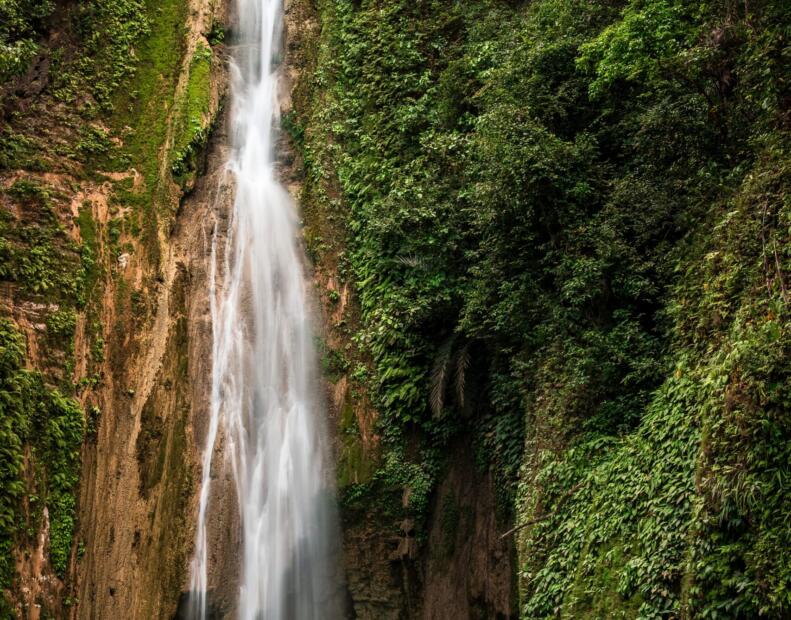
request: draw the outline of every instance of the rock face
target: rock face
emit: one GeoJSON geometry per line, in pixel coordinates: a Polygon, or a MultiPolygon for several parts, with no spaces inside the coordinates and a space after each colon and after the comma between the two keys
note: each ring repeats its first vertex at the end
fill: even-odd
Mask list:
{"type": "Polygon", "coordinates": [[[511,540],[502,537],[504,526],[497,518],[494,485],[489,474],[480,474],[469,458],[470,446],[461,444],[456,449],[448,472],[438,488],[433,508],[427,548],[422,558],[424,577],[423,609],[420,617],[426,620],[442,620],[447,618],[502,619],[519,617],[513,612],[514,590],[514,554],[511,540]]]}
{"type": "MultiPolygon", "coordinates": [[[[27,366],[76,397],[88,417],[77,496],[76,525],[64,569],[51,566],[51,550],[56,534],[45,506],[40,518],[25,497],[22,510],[34,534],[13,539],[17,570],[6,596],[19,618],[172,618],[186,578],[193,537],[196,451],[202,432],[211,347],[206,278],[211,206],[218,202],[216,173],[224,165],[221,111],[226,89],[227,64],[220,39],[209,43],[210,33],[226,20],[226,4],[215,0],[166,0],[148,20],[150,32],[129,52],[141,60],[124,93],[113,93],[115,109],[96,115],[87,94],[73,103],[85,117],[76,116],[49,88],[58,81],[49,64],[52,56],[88,54],[72,31],[74,3],[59,3],[51,20],[51,35],[28,73],[1,90],[8,96],[0,113],[0,122],[8,122],[9,136],[30,148],[31,156],[14,158],[14,150],[3,144],[0,186],[3,210],[16,211],[14,225],[32,231],[52,224],[90,259],[91,297],[78,303],[65,353],[51,354],[48,323],[58,310],[58,304],[26,300],[18,283],[3,283],[1,306],[26,339],[27,366]],[[49,220],[31,221],[20,198],[14,202],[9,188],[20,182],[41,190],[49,220]],[[104,159],[86,155],[93,146],[78,142],[78,136],[93,136],[104,159]],[[175,174],[177,163],[189,168],[193,177],[175,174]],[[195,138],[208,136],[215,127],[216,139],[208,144],[195,138]],[[37,106],[53,114],[36,114],[37,106]]],[[[29,447],[24,471],[36,469],[29,447]]]]}
{"type": "Polygon", "coordinates": [[[497,519],[493,484],[489,476],[478,473],[468,459],[469,447],[460,445],[452,456],[450,466],[438,488],[431,506],[427,539],[418,543],[412,519],[389,520],[374,506],[362,513],[344,513],[345,570],[348,596],[348,617],[372,620],[382,618],[397,620],[404,619],[442,620],[453,618],[486,619],[505,619],[519,617],[514,610],[515,590],[513,575],[514,554],[511,540],[501,538],[505,526],[497,519]]]}
{"type": "MultiPolygon", "coordinates": [[[[85,451],[80,538],[85,541],[86,551],[79,573],[79,601],[75,616],[82,618],[103,618],[118,614],[134,617],[172,617],[180,591],[184,586],[192,540],[195,485],[196,441],[201,429],[195,422],[205,418],[207,379],[210,368],[211,334],[206,293],[207,228],[209,195],[204,189],[207,178],[183,205],[168,242],[153,322],[143,334],[137,334],[131,329],[118,331],[113,367],[102,399],[103,414],[95,444],[85,451]]],[[[114,317],[108,324],[122,326],[133,317],[114,317]]]]}
{"type": "MultiPolygon", "coordinates": [[[[223,164],[224,124],[219,113],[226,88],[226,62],[220,57],[213,64],[209,82],[211,123],[217,128],[203,153],[205,173],[190,182],[191,191],[187,196],[173,183],[168,165],[175,140],[171,138],[160,149],[160,178],[165,188],[158,208],[174,213],[157,230],[158,260],[155,265],[134,258],[143,253],[137,248],[118,257],[124,282],[154,280],[145,293],[152,310],[142,322],[129,305],[118,307],[116,286],[106,287],[103,322],[107,327],[107,366],[98,403],[102,414],[95,440],[84,449],[79,538],[84,543],[84,555],[75,572],[75,588],[78,602],[70,615],[75,618],[170,618],[175,615],[182,590],[186,587],[194,530],[199,448],[203,442],[211,367],[211,331],[207,278],[214,205],[224,197],[217,195],[223,164]]],[[[180,71],[172,97],[177,102],[188,89],[194,54],[213,24],[225,20],[225,5],[209,0],[190,1],[180,71]]]]}

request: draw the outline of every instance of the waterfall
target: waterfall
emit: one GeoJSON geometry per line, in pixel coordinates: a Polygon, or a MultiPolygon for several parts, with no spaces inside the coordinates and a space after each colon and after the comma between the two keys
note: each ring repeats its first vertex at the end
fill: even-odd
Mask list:
{"type": "Polygon", "coordinates": [[[321,399],[317,396],[316,361],[308,313],[295,207],[278,179],[274,158],[279,120],[277,63],[282,25],[282,0],[236,0],[238,22],[231,61],[232,90],[231,149],[228,168],[235,181],[235,199],[226,238],[220,239],[215,228],[211,249],[210,294],[213,329],[213,364],[209,424],[203,456],[195,550],[191,568],[190,617],[202,620],[208,618],[209,532],[212,509],[212,469],[229,465],[235,486],[241,532],[241,548],[224,550],[240,557],[237,617],[243,620],[331,620],[339,615],[333,605],[335,591],[333,550],[337,543],[326,443],[322,427],[321,399]]]}

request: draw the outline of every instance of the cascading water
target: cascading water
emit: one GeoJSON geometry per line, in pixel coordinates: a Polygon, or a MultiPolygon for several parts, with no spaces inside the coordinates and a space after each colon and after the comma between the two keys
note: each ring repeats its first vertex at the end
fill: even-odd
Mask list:
{"type": "Polygon", "coordinates": [[[277,98],[278,72],[274,61],[279,52],[282,15],[281,0],[236,0],[238,23],[231,67],[233,108],[231,142],[232,152],[228,166],[235,180],[235,200],[224,242],[213,236],[210,293],[213,328],[213,368],[209,425],[204,455],[195,551],[192,566],[189,616],[202,620],[208,618],[208,529],[212,510],[211,473],[220,452],[230,466],[238,498],[241,541],[237,614],[241,620],[330,620],[336,616],[333,549],[338,536],[333,514],[326,453],[321,426],[320,399],[316,397],[315,361],[294,207],[278,180],[273,157],[279,113],[277,98]]]}

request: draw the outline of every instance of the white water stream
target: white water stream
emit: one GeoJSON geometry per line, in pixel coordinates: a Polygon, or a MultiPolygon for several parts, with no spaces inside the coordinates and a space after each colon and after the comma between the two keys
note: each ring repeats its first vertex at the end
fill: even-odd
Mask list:
{"type": "Polygon", "coordinates": [[[237,25],[231,66],[232,84],[231,155],[227,166],[235,179],[235,201],[226,239],[213,238],[210,292],[213,327],[213,366],[209,425],[203,459],[195,551],[191,569],[190,618],[209,619],[209,539],[214,498],[211,493],[212,472],[229,464],[236,488],[241,532],[241,549],[223,549],[224,554],[239,554],[239,592],[235,610],[240,620],[331,620],[338,616],[333,604],[336,589],[333,552],[339,534],[335,529],[320,400],[317,396],[316,367],[294,205],[278,180],[274,159],[279,118],[277,58],[281,52],[282,0],[236,0],[237,25]]]}

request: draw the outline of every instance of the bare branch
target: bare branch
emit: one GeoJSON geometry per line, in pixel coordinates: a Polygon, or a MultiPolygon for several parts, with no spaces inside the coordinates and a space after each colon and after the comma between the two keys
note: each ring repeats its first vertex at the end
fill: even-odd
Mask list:
{"type": "Polygon", "coordinates": [[[500,536],[501,540],[528,526],[541,522],[550,518],[555,515],[560,507],[568,498],[585,485],[587,481],[578,483],[570,488],[562,495],[558,501],[558,505],[555,511],[546,514],[524,522],[515,526],[500,536]]]}

